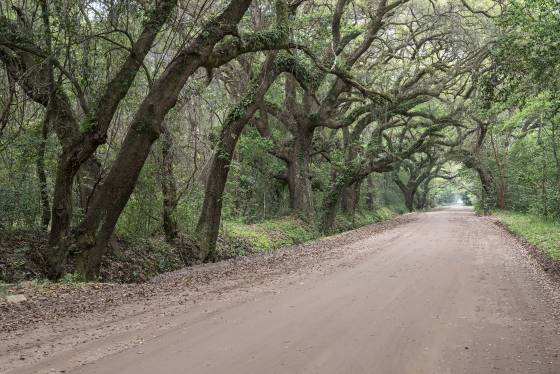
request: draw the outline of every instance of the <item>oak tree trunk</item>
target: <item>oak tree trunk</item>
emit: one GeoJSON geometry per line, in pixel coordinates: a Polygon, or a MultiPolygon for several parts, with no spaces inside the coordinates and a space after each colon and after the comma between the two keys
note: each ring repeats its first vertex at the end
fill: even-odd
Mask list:
{"type": "Polygon", "coordinates": [[[163,201],[162,220],[163,218],[163,228],[166,240],[168,243],[172,243],[178,236],[178,226],[174,214],[178,202],[176,181],[173,168],[174,159],[173,148],[173,140],[169,130],[164,127],[163,135],[161,139],[161,155],[162,159],[161,170],[161,185],[163,201]]]}
{"type": "Polygon", "coordinates": [[[340,188],[335,186],[328,194],[325,200],[323,207],[323,216],[321,224],[321,231],[325,233],[331,233],[335,228],[336,223],[337,207],[340,196],[340,188]]]}
{"type": "Polygon", "coordinates": [[[315,215],[312,191],[311,168],[312,138],[313,140],[313,128],[299,127],[294,135],[294,139],[292,151],[292,159],[288,166],[288,184],[290,188],[291,205],[295,213],[307,222],[311,222],[315,215]]]}
{"type": "Polygon", "coordinates": [[[50,218],[51,214],[48,191],[47,181],[45,169],[45,158],[46,144],[48,136],[48,125],[47,121],[44,121],[42,127],[41,139],[38,145],[38,152],[36,162],[36,168],[40,195],[41,217],[41,227],[43,230],[47,230],[50,222],[50,218]]]}
{"type": "Polygon", "coordinates": [[[239,138],[246,125],[261,106],[262,99],[281,71],[276,68],[276,60],[277,52],[269,53],[260,73],[249,85],[246,93],[241,101],[229,114],[220,134],[220,137],[209,168],[209,176],[207,180],[202,209],[197,226],[197,241],[198,245],[197,252],[193,254],[195,261],[201,262],[215,259],[215,248],[221,222],[222,200],[233,155],[239,138]]]}
{"type": "Polygon", "coordinates": [[[476,170],[479,176],[481,182],[482,190],[482,199],[481,204],[484,214],[486,215],[490,214],[491,210],[495,205],[495,196],[494,179],[490,172],[488,168],[481,164],[476,166],[476,170]]]}
{"type": "Polygon", "coordinates": [[[365,200],[366,198],[366,206],[369,211],[373,211],[375,207],[375,189],[374,185],[373,178],[370,174],[367,178],[367,190],[365,200]]]}
{"type": "Polygon", "coordinates": [[[498,206],[501,210],[506,208],[506,186],[505,177],[502,172],[500,172],[498,180],[498,206]]]}
{"type": "Polygon", "coordinates": [[[350,186],[345,188],[342,194],[341,203],[341,208],[344,213],[353,215],[357,210],[359,199],[360,183],[355,183],[350,186]]]}
{"type": "Polygon", "coordinates": [[[426,185],[421,191],[421,193],[417,195],[417,209],[418,209],[422,210],[427,208],[428,203],[428,199],[429,189],[426,185]]]}
{"type": "Polygon", "coordinates": [[[135,186],[142,168],[148,156],[151,146],[160,134],[158,127],[138,129],[138,126],[132,126],[127,134],[117,158],[99,191],[95,194],[89,210],[78,229],[77,242],[79,257],[77,264],[77,269],[88,281],[96,278],[102,258],[105,253],[108,242],[113,232],[118,219],[128,200],[135,186]]]}
{"type": "Polygon", "coordinates": [[[415,195],[413,191],[403,191],[403,193],[405,201],[405,205],[407,209],[409,212],[413,212],[414,210],[414,199],[415,195]]]}
{"type": "Polygon", "coordinates": [[[106,179],[95,195],[88,211],[76,234],[76,243],[79,259],[77,264],[78,270],[86,279],[96,279],[101,261],[120,214],[126,205],[135,186],[142,168],[149,154],[153,142],[158,139],[162,131],[162,122],[167,114],[175,105],[179,94],[187,81],[197,69],[208,62],[215,45],[226,35],[231,33],[250,5],[250,0],[231,1],[221,14],[208,24],[202,32],[170,62],[161,76],[153,85],[137,111],[121,147],[120,151],[106,179]]]}

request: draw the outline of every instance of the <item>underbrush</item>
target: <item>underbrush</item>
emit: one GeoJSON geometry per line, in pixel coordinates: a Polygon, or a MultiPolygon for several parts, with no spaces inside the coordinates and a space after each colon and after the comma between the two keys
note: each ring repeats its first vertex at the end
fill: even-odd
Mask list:
{"type": "MultiPolygon", "coordinates": [[[[111,241],[101,266],[100,281],[106,282],[123,283],[143,282],[159,274],[179,269],[185,266],[192,243],[186,238],[182,238],[172,245],[166,243],[163,237],[155,236],[148,238],[117,238],[111,241]]],[[[253,224],[230,221],[224,222],[217,244],[216,259],[221,260],[258,253],[265,253],[281,247],[298,244],[320,238],[321,234],[315,226],[307,224],[295,216],[284,216],[253,224]]],[[[32,280],[41,284],[46,269],[45,256],[47,245],[45,232],[2,232],[0,236],[0,282],[13,283],[32,280]]],[[[353,216],[339,215],[336,222],[336,232],[346,231],[370,224],[384,221],[398,215],[388,208],[382,208],[374,212],[357,213],[353,216]]],[[[69,284],[78,284],[82,281],[74,272],[72,257],[67,267],[67,275],[60,281],[69,284]]]]}
{"type": "MultiPolygon", "coordinates": [[[[246,246],[241,246],[239,252],[220,257],[233,257],[245,255],[258,252],[266,252],[280,247],[298,244],[308,241],[320,238],[322,235],[316,227],[305,223],[300,219],[294,216],[286,216],[252,224],[246,224],[233,221],[225,222],[222,231],[223,238],[227,241],[242,241],[246,243],[246,246]]],[[[369,212],[359,212],[353,215],[339,215],[337,216],[335,233],[347,231],[370,224],[382,222],[398,215],[389,208],[382,208],[375,211],[369,212]]]]}
{"type": "Polygon", "coordinates": [[[495,212],[495,216],[507,226],[514,233],[524,238],[528,242],[542,250],[548,256],[555,260],[560,260],[560,222],[531,214],[521,213],[501,210],[495,212]]]}
{"type": "MultiPolygon", "coordinates": [[[[313,227],[305,223],[296,217],[287,216],[253,224],[246,224],[238,222],[225,222],[222,232],[223,237],[227,240],[233,240],[240,239],[248,242],[251,252],[266,252],[284,246],[302,243],[319,237],[318,231],[313,227]]],[[[242,250],[236,255],[247,255],[246,251],[242,250]]]]}
{"type": "Polygon", "coordinates": [[[337,216],[336,227],[336,232],[342,232],[351,230],[370,224],[382,222],[392,218],[399,214],[395,212],[389,208],[384,207],[374,211],[362,212],[357,213],[354,215],[341,215],[337,216]]]}
{"type": "MultiPolygon", "coordinates": [[[[100,272],[100,280],[106,282],[138,282],[145,281],[158,274],[178,269],[184,266],[182,248],[178,246],[172,246],[168,244],[161,238],[151,238],[123,239],[119,238],[111,241],[103,260],[100,272]]],[[[14,283],[29,280],[39,280],[45,277],[46,271],[46,261],[47,239],[45,233],[37,232],[1,232],[0,237],[0,282],[14,283]]],[[[60,281],[66,283],[79,283],[80,279],[74,272],[73,260],[71,256],[66,269],[67,275],[60,281]]]]}

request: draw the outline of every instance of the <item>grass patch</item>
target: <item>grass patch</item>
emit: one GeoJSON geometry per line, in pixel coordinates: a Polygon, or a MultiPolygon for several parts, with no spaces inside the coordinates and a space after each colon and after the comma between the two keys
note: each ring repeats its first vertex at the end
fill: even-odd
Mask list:
{"type": "Polygon", "coordinates": [[[393,218],[398,215],[398,214],[388,208],[384,207],[375,211],[367,212],[357,212],[354,216],[341,214],[337,216],[336,225],[336,232],[342,232],[352,230],[357,228],[371,224],[378,223],[385,221],[389,219],[393,218]]]}
{"type": "Polygon", "coordinates": [[[507,211],[498,211],[494,213],[498,219],[508,226],[514,233],[524,238],[530,243],[542,250],[545,254],[556,260],[560,260],[560,222],[534,215],[507,211]]]}
{"type": "Polygon", "coordinates": [[[307,225],[298,218],[292,216],[288,216],[253,224],[245,224],[238,222],[225,222],[223,232],[227,237],[241,239],[249,242],[253,250],[257,252],[266,252],[284,246],[292,245],[315,239],[319,237],[318,232],[313,228],[307,225]]]}

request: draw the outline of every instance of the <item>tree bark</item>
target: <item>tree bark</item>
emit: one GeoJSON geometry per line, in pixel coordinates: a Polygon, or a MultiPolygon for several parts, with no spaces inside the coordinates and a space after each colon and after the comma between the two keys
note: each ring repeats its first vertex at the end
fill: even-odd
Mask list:
{"type": "Polygon", "coordinates": [[[406,184],[400,180],[397,175],[394,180],[397,185],[401,191],[403,195],[406,209],[410,212],[414,212],[414,202],[416,193],[418,186],[413,179],[409,180],[406,184]]]}
{"type": "Polygon", "coordinates": [[[367,185],[366,202],[366,206],[369,211],[373,211],[375,208],[375,188],[373,178],[370,174],[367,178],[367,185]]]}
{"type": "Polygon", "coordinates": [[[327,194],[323,203],[323,216],[321,222],[321,230],[326,233],[332,232],[335,229],[337,210],[338,205],[344,190],[353,186],[359,185],[370,173],[370,172],[359,171],[354,173],[348,172],[345,177],[340,178],[336,178],[337,180],[333,185],[327,194]]]}
{"type": "Polygon", "coordinates": [[[26,52],[18,48],[8,51],[0,47],[0,57],[6,65],[8,72],[32,100],[46,107],[50,125],[58,137],[63,149],[57,167],[51,217],[51,230],[49,234],[49,246],[47,259],[48,275],[50,279],[58,279],[63,273],[69,246],[67,242],[73,207],[72,188],[77,172],[82,176],[80,205],[87,211],[90,196],[97,179],[98,163],[93,159],[96,148],[105,142],[107,131],[119,103],[126,95],[145,57],[150,50],[157,34],[169,17],[176,4],[176,0],[164,0],[157,3],[149,18],[143,25],[143,30],[118,72],[108,84],[97,102],[93,111],[89,111],[81,88],[75,81],[71,81],[78,94],[79,100],[86,117],[82,124],[85,129],[79,127],[75,114],[66,94],[54,81],[53,67],[60,67],[51,48],[51,33],[49,23],[48,2],[41,1],[47,50],[43,51],[18,26],[13,24],[6,19],[2,19],[2,26],[12,30],[7,35],[15,45],[22,43],[29,45],[46,56],[47,64],[40,55],[26,52]]]}
{"type": "Polygon", "coordinates": [[[66,263],[68,248],[66,241],[69,231],[73,208],[73,182],[80,165],[75,163],[75,153],[70,151],[71,138],[75,138],[76,133],[69,137],[68,133],[77,131],[77,122],[72,111],[67,96],[58,93],[49,101],[47,115],[64,148],[58,161],[53,196],[51,215],[51,229],[49,233],[47,264],[48,271],[47,276],[52,280],[56,280],[63,274],[66,263]]]}
{"type": "Polygon", "coordinates": [[[506,208],[506,186],[505,177],[501,171],[500,171],[499,175],[498,184],[498,206],[501,210],[506,208]]]}
{"type": "Polygon", "coordinates": [[[429,187],[429,181],[425,181],[423,187],[419,196],[417,193],[417,203],[416,208],[420,210],[425,210],[428,206],[428,195],[430,190],[429,187]]]}
{"type": "Polygon", "coordinates": [[[407,209],[409,212],[413,212],[414,210],[414,199],[415,195],[413,191],[408,191],[404,192],[403,190],[403,194],[405,199],[405,205],[407,209]]]}
{"type": "Polygon", "coordinates": [[[77,265],[78,272],[88,280],[96,279],[102,257],[105,253],[106,247],[113,232],[118,219],[127,202],[135,186],[142,168],[147,158],[152,144],[159,135],[160,129],[144,129],[133,126],[129,131],[116,160],[100,190],[94,197],[92,204],[78,230],[78,236],[77,243],[80,256],[77,265]]]}
{"type": "Polygon", "coordinates": [[[82,212],[82,215],[86,213],[89,207],[89,204],[94,193],[100,177],[101,171],[101,166],[95,157],[91,157],[83,163],[77,173],[75,178],[78,190],[78,205],[82,212]]]}
{"type": "Polygon", "coordinates": [[[357,211],[360,195],[359,197],[360,187],[360,182],[359,182],[345,188],[342,194],[341,203],[341,208],[344,213],[354,215],[357,211]]]}
{"type": "Polygon", "coordinates": [[[277,52],[270,52],[258,76],[250,83],[244,96],[240,102],[229,114],[220,134],[219,140],[210,165],[203,203],[197,226],[198,245],[197,252],[193,254],[195,261],[201,262],[215,259],[215,248],[220,228],[223,195],[234,151],[242,131],[258,109],[262,106],[261,102],[270,87],[281,72],[276,65],[277,52]]]}
{"type": "Polygon", "coordinates": [[[293,165],[292,157],[288,157],[286,161],[286,175],[285,173],[287,188],[288,186],[289,207],[292,212],[295,212],[295,203],[296,197],[295,199],[296,182],[295,177],[296,173],[295,168],[293,165]]]}
{"type": "Polygon", "coordinates": [[[337,211],[337,207],[340,196],[340,191],[343,187],[339,185],[335,185],[327,195],[323,207],[323,216],[321,224],[321,228],[322,232],[327,233],[332,232],[335,228],[337,211]]]}
{"type": "Polygon", "coordinates": [[[154,84],[137,111],[118,155],[105,181],[94,196],[91,206],[76,232],[76,244],[79,255],[78,270],[87,280],[97,277],[101,260],[118,219],[128,200],[135,186],[142,168],[147,158],[153,142],[158,139],[162,131],[162,123],[167,113],[175,106],[179,93],[191,75],[200,67],[208,63],[215,45],[225,36],[233,32],[252,0],[231,1],[221,14],[208,24],[200,34],[170,62],[162,75],[154,84]]]}
{"type": "Polygon", "coordinates": [[[332,232],[335,228],[336,221],[337,207],[341,198],[343,191],[351,186],[359,185],[363,179],[367,177],[369,173],[362,170],[357,170],[354,172],[347,170],[343,175],[339,176],[333,175],[334,182],[330,190],[325,197],[323,204],[323,216],[321,220],[321,230],[326,233],[332,232]]]}
{"type": "Polygon", "coordinates": [[[45,158],[46,146],[48,135],[48,124],[46,120],[42,124],[41,138],[38,145],[38,152],[36,162],[36,167],[39,189],[40,195],[41,217],[41,228],[46,231],[49,225],[51,213],[49,199],[47,181],[45,169],[45,158]]]}
{"type": "Polygon", "coordinates": [[[201,212],[197,226],[197,237],[198,246],[197,251],[194,255],[195,261],[202,262],[208,260],[214,260],[216,240],[217,241],[221,219],[222,199],[234,150],[242,129],[244,125],[244,121],[239,121],[232,126],[224,129],[223,128],[217,149],[211,161],[209,177],[206,184],[205,195],[201,212]]]}
{"type": "Polygon", "coordinates": [[[178,236],[178,226],[174,214],[178,202],[176,181],[173,168],[174,159],[173,146],[173,139],[168,129],[164,127],[163,134],[161,141],[161,155],[162,159],[161,170],[161,184],[163,203],[162,215],[163,223],[163,228],[166,240],[168,243],[172,243],[178,236]]]}
{"type": "Polygon", "coordinates": [[[306,222],[312,222],[315,216],[312,190],[311,171],[311,160],[312,144],[314,128],[305,126],[298,126],[294,135],[292,152],[292,156],[288,166],[287,175],[288,173],[288,182],[290,189],[291,205],[295,213],[306,222]]]}
{"type": "Polygon", "coordinates": [[[495,205],[495,196],[494,179],[491,174],[489,169],[481,164],[474,166],[480,178],[482,189],[482,199],[481,203],[484,215],[489,215],[492,209],[495,205]]]}
{"type": "MultiPolygon", "coordinates": [[[[490,138],[493,151],[498,173],[498,189],[497,204],[500,209],[506,209],[506,195],[505,164],[505,160],[500,159],[498,148],[494,138],[493,130],[490,134],[490,138]]],[[[507,158],[507,150],[506,152],[505,158],[507,158]]]]}

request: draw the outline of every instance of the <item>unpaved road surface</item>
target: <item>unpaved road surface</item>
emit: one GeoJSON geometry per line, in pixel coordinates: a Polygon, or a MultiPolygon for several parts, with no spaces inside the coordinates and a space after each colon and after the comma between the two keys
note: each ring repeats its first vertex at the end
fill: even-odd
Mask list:
{"type": "MultiPolygon", "coordinates": [[[[0,367],[11,373],[45,373],[50,372],[144,374],[262,373],[273,374],[322,373],[415,374],[560,373],[560,343],[558,289],[517,241],[487,218],[476,217],[467,209],[446,209],[416,215],[404,223],[370,235],[359,235],[301,247],[298,261],[280,259],[292,256],[289,252],[275,257],[276,271],[269,266],[266,272],[256,265],[241,275],[232,274],[233,280],[221,279],[219,292],[188,293],[175,281],[176,292],[167,292],[165,298],[153,297],[119,306],[97,314],[62,317],[44,326],[39,324],[0,335],[0,367]]],[[[175,279],[186,279],[180,273],[175,279]]]]}

